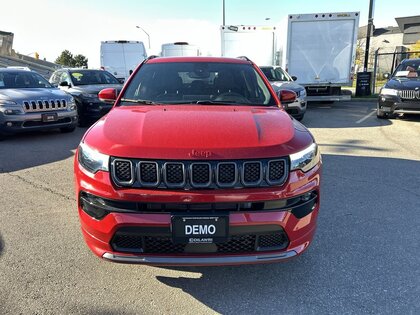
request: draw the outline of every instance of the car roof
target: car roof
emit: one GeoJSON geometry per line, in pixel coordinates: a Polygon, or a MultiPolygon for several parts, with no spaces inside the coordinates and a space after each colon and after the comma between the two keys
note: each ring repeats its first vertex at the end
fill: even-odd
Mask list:
{"type": "Polygon", "coordinates": [[[224,63],[245,64],[250,64],[251,62],[250,60],[243,58],[237,58],[215,57],[188,57],[184,56],[182,57],[153,57],[148,59],[146,63],[162,63],[185,62],[195,62],[220,63],[224,63]]]}
{"type": "Polygon", "coordinates": [[[10,72],[17,73],[15,72],[24,73],[29,73],[27,72],[38,73],[35,71],[22,69],[16,68],[0,68],[0,72],[10,72]]]}

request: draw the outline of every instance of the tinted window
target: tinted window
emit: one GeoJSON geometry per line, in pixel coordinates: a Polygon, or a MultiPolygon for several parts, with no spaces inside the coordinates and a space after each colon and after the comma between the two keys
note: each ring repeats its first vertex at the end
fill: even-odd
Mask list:
{"type": "Polygon", "coordinates": [[[393,75],[395,76],[402,77],[408,77],[415,78],[420,77],[420,60],[408,60],[397,67],[393,75]]]}
{"type": "Polygon", "coordinates": [[[283,70],[280,68],[275,68],[275,69],[271,67],[267,67],[265,68],[261,68],[262,71],[265,75],[269,81],[292,81],[288,74],[283,70]]]}
{"type": "Polygon", "coordinates": [[[101,70],[76,70],[70,72],[74,85],[83,85],[106,84],[120,84],[118,80],[113,76],[109,72],[101,70]]]}
{"type": "MultiPolygon", "coordinates": [[[[128,100],[148,100],[157,103],[192,103],[214,101],[215,103],[232,104],[271,105],[276,104],[267,87],[260,76],[251,65],[247,64],[215,63],[193,62],[180,62],[176,63],[166,63],[144,64],[136,74],[122,98],[128,100]]],[[[131,103],[127,101],[122,103],[123,105],[131,103]]]]}
{"type": "Polygon", "coordinates": [[[34,72],[28,71],[21,71],[17,72],[0,72],[0,89],[15,88],[50,88],[52,87],[49,82],[40,75],[34,72]]]}

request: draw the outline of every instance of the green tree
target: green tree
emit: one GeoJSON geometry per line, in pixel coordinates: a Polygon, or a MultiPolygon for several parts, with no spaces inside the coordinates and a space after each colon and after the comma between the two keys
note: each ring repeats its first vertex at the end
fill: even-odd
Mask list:
{"type": "Polygon", "coordinates": [[[74,61],[73,54],[68,50],[64,50],[61,54],[55,61],[55,63],[65,66],[70,67],[74,67],[74,61]]]}
{"type": "Polygon", "coordinates": [[[84,55],[78,54],[79,55],[75,55],[73,59],[74,61],[74,67],[88,67],[88,60],[84,55]]]}
{"type": "Polygon", "coordinates": [[[410,53],[410,58],[420,58],[420,41],[419,39],[416,43],[411,45],[409,51],[418,52],[416,53],[410,53]]]}
{"type": "Polygon", "coordinates": [[[73,56],[73,54],[68,50],[64,50],[61,54],[56,60],[55,63],[68,67],[87,67],[88,65],[88,60],[85,56],[80,54],[73,56]]]}

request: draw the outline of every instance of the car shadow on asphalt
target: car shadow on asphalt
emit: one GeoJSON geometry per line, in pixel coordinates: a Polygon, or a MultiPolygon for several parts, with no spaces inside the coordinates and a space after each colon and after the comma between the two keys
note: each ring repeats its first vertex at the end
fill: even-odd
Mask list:
{"type": "Polygon", "coordinates": [[[362,128],[392,125],[392,120],[384,119],[378,119],[376,116],[376,102],[372,101],[362,102],[347,102],[335,102],[331,103],[313,102],[308,103],[307,111],[301,123],[310,128],[362,128]]]}
{"type": "Polygon", "coordinates": [[[178,277],[157,272],[156,279],[161,283],[173,288],[181,289],[214,311],[226,314],[265,313],[382,313],[398,309],[400,313],[411,313],[415,307],[415,289],[418,285],[418,250],[418,223],[420,219],[420,177],[420,162],[412,160],[325,154],[321,194],[322,198],[317,231],[314,241],[307,251],[300,256],[282,263],[258,265],[204,267],[158,267],[185,273],[178,277]]]}
{"type": "Polygon", "coordinates": [[[41,131],[18,134],[9,136],[4,140],[0,142],[0,173],[12,172],[38,166],[63,160],[73,156],[74,152],[87,129],[85,128],[77,128],[73,133],[61,133],[57,130],[41,131]]]}

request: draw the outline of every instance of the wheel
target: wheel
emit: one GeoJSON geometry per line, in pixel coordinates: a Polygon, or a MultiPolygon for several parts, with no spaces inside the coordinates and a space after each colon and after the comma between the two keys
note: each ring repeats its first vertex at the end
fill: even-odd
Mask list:
{"type": "Polygon", "coordinates": [[[305,114],[301,114],[299,115],[293,116],[296,120],[301,121],[303,119],[304,115],[305,114]]]}
{"type": "Polygon", "coordinates": [[[386,113],[379,109],[379,105],[377,108],[377,114],[376,114],[378,119],[390,119],[394,118],[394,115],[391,113],[386,113]]]}
{"type": "Polygon", "coordinates": [[[76,128],[76,127],[74,124],[73,126],[65,127],[60,128],[60,131],[63,133],[68,133],[73,132],[76,128]]]}

